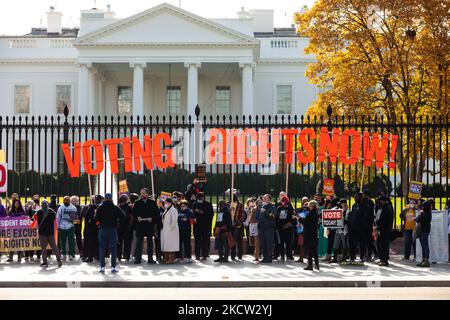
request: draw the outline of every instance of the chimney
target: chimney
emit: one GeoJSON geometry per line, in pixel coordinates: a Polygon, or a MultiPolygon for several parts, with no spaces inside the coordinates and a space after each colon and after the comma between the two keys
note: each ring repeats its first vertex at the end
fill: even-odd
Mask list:
{"type": "Polygon", "coordinates": [[[61,34],[62,30],[62,13],[55,11],[55,9],[52,5],[49,12],[47,12],[47,33],[61,34]]]}
{"type": "Polygon", "coordinates": [[[241,7],[241,11],[238,11],[237,14],[239,19],[244,19],[249,18],[249,12],[244,10],[246,9],[243,7],[241,7]]]}

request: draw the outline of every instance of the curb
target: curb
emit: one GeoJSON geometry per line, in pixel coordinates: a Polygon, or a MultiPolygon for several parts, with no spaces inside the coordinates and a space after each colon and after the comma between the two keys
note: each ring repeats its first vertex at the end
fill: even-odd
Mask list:
{"type": "Polygon", "coordinates": [[[261,288],[296,288],[300,287],[311,288],[367,288],[418,287],[450,287],[450,281],[432,280],[421,280],[417,281],[411,280],[404,281],[398,280],[366,281],[332,281],[234,281],[206,281],[202,282],[182,281],[169,281],[165,282],[161,281],[89,281],[73,282],[55,281],[51,282],[43,281],[29,281],[21,282],[17,281],[11,282],[0,282],[0,288],[252,288],[256,287],[261,288]]]}

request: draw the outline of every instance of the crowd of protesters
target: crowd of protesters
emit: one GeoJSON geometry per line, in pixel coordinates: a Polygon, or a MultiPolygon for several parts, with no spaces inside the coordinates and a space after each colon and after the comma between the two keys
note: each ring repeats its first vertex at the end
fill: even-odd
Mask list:
{"type": "MultiPolygon", "coordinates": [[[[215,239],[214,244],[218,254],[217,263],[242,260],[245,254],[252,254],[258,263],[270,263],[274,260],[284,261],[289,260],[306,264],[305,270],[319,269],[320,249],[326,250],[324,261],[328,263],[359,264],[378,261],[378,266],[389,266],[390,243],[393,235],[394,210],[390,199],[385,192],[379,192],[374,202],[367,191],[354,194],[354,203],[350,206],[346,199],[316,194],[313,198],[303,197],[298,208],[290,200],[285,192],[281,192],[276,200],[269,194],[250,198],[241,204],[236,190],[227,190],[224,199],[218,201],[216,208],[205,199],[204,188],[206,183],[196,180],[183,192],[173,192],[171,197],[156,199],[147,188],[140,189],[140,194],[121,194],[116,205],[111,194],[93,196],[89,204],[82,207],[78,196],[64,197],[62,206],[58,204],[56,195],[52,195],[49,203],[36,195],[23,206],[17,193],[3,205],[0,198],[0,217],[27,216],[36,223],[41,247],[41,251],[9,252],[7,262],[12,262],[15,252],[19,261],[37,258],[42,267],[48,267],[48,258],[54,254],[59,268],[66,261],[75,259],[75,245],[84,263],[99,262],[101,274],[105,272],[105,258],[110,256],[111,272],[118,272],[117,263],[125,261],[136,264],[143,264],[142,253],[146,239],[147,264],[172,264],[178,262],[192,262],[193,254],[196,260],[205,261],[210,257],[211,235],[215,239]],[[343,228],[324,228],[322,224],[322,213],[323,209],[341,209],[344,217],[343,228]],[[244,236],[248,240],[247,251],[244,252],[244,236]],[[194,238],[194,253],[191,247],[192,234],[194,238]],[[298,260],[294,259],[294,253],[298,253],[298,260]],[[58,236],[55,240],[55,224],[58,236]]],[[[404,260],[410,260],[412,246],[415,259],[416,254],[415,239],[419,240],[422,250],[422,260],[417,266],[430,267],[428,239],[431,227],[431,210],[435,209],[433,200],[411,200],[401,214],[402,228],[404,235],[404,260]]],[[[450,216],[449,202],[445,207],[450,216]]],[[[448,230],[450,243],[450,224],[448,230]]]]}

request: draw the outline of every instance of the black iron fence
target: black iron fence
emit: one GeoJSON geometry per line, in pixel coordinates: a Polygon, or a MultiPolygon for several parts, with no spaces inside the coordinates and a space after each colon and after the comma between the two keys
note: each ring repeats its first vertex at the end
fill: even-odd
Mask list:
{"type": "MultiPolygon", "coordinates": [[[[61,147],[62,143],[72,144],[92,139],[101,140],[167,132],[172,136],[173,147],[179,146],[182,154],[188,147],[192,153],[195,148],[193,144],[196,123],[205,135],[211,128],[254,128],[270,130],[288,128],[304,129],[309,127],[318,132],[325,126],[330,131],[335,128],[394,134],[399,136],[396,158],[397,168],[393,169],[386,165],[381,168],[371,167],[362,172],[361,160],[352,165],[345,165],[339,162],[333,163],[315,161],[305,165],[298,165],[295,153],[292,165],[286,165],[284,156],[280,157],[280,165],[238,165],[233,168],[235,175],[234,185],[243,201],[248,197],[270,192],[274,196],[288,187],[289,197],[297,206],[303,196],[310,196],[321,190],[323,178],[335,179],[335,192],[338,197],[350,198],[362,185],[375,196],[379,189],[386,190],[393,198],[393,204],[397,213],[404,207],[410,180],[422,181],[424,185],[422,196],[434,198],[438,209],[442,209],[450,196],[449,181],[449,119],[418,117],[408,121],[404,117],[394,120],[383,117],[367,117],[333,116],[330,108],[326,117],[315,117],[299,115],[263,115],[251,117],[239,116],[199,116],[200,111],[197,107],[195,120],[184,116],[146,116],[135,119],[131,117],[75,117],[66,115],[24,116],[0,117],[0,149],[5,150],[8,167],[8,193],[16,192],[27,201],[35,194],[47,197],[51,194],[81,196],[82,202],[87,201],[91,193],[117,192],[120,180],[126,179],[130,192],[136,192],[142,187],[150,187],[150,173],[147,169],[137,173],[125,173],[122,165],[118,174],[112,175],[106,170],[88,183],[88,176],[83,172],[79,178],[70,178],[61,147]]],[[[153,171],[157,195],[162,191],[184,191],[195,177],[195,165],[192,157],[184,155],[174,168],[153,171]]],[[[215,203],[224,196],[224,191],[231,186],[231,166],[223,164],[206,165],[207,186],[205,192],[209,200],[215,203]]],[[[294,139],[294,150],[302,150],[298,139],[294,139]]],[[[285,140],[280,141],[280,150],[285,152],[285,140]]],[[[203,141],[200,151],[206,150],[207,141],[203,141]]],[[[391,157],[390,140],[386,159],[391,157]]],[[[317,151],[318,143],[315,139],[312,147],[317,151]]]]}

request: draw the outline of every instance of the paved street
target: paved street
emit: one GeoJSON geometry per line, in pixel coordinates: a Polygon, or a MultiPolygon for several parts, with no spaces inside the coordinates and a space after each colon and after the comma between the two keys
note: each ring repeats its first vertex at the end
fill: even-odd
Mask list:
{"type": "Polygon", "coordinates": [[[206,262],[195,261],[189,264],[161,265],[141,265],[123,264],[119,265],[120,272],[114,275],[110,273],[108,267],[105,275],[98,274],[98,264],[87,264],[80,261],[67,262],[60,270],[56,266],[56,261],[52,261],[48,269],[41,269],[37,262],[27,262],[7,264],[3,259],[0,265],[0,288],[37,287],[58,287],[62,288],[71,287],[120,287],[124,288],[165,287],[258,287],[411,287],[450,287],[450,264],[446,263],[434,265],[429,269],[416,267],[414,262],[402,262],[398,256],[394,257],[389,268],[381,268],[373,263],[367,263],[363,266],[340,266],[333,264],[322,263],[320,271],[303,271],[305,265],[292,262],[275,262],[270,265],[264,265],[253,262],[251,256],[246,256],[244,261],[218,265],[212,261],[215,255],[206,262]]]}
{"type": "Polygon", "coordinates": [[[230,299],[238,301],[255,300],[332,300],[336,299],[353,300],[365,299],[384,300],[415,300],[419,299],[450,300],[450,288],[446,288],[237,288],[176,288],[158,288],[153,290],[132,288],[92,288],[50,288],[0,289],[0,300],[19,300],[36,299],[63,300],[80,299],[91,300],[102,299],[111,300],[115,299],[138,300],[156,299],[165,300],[217,300],[230,299]]]}

